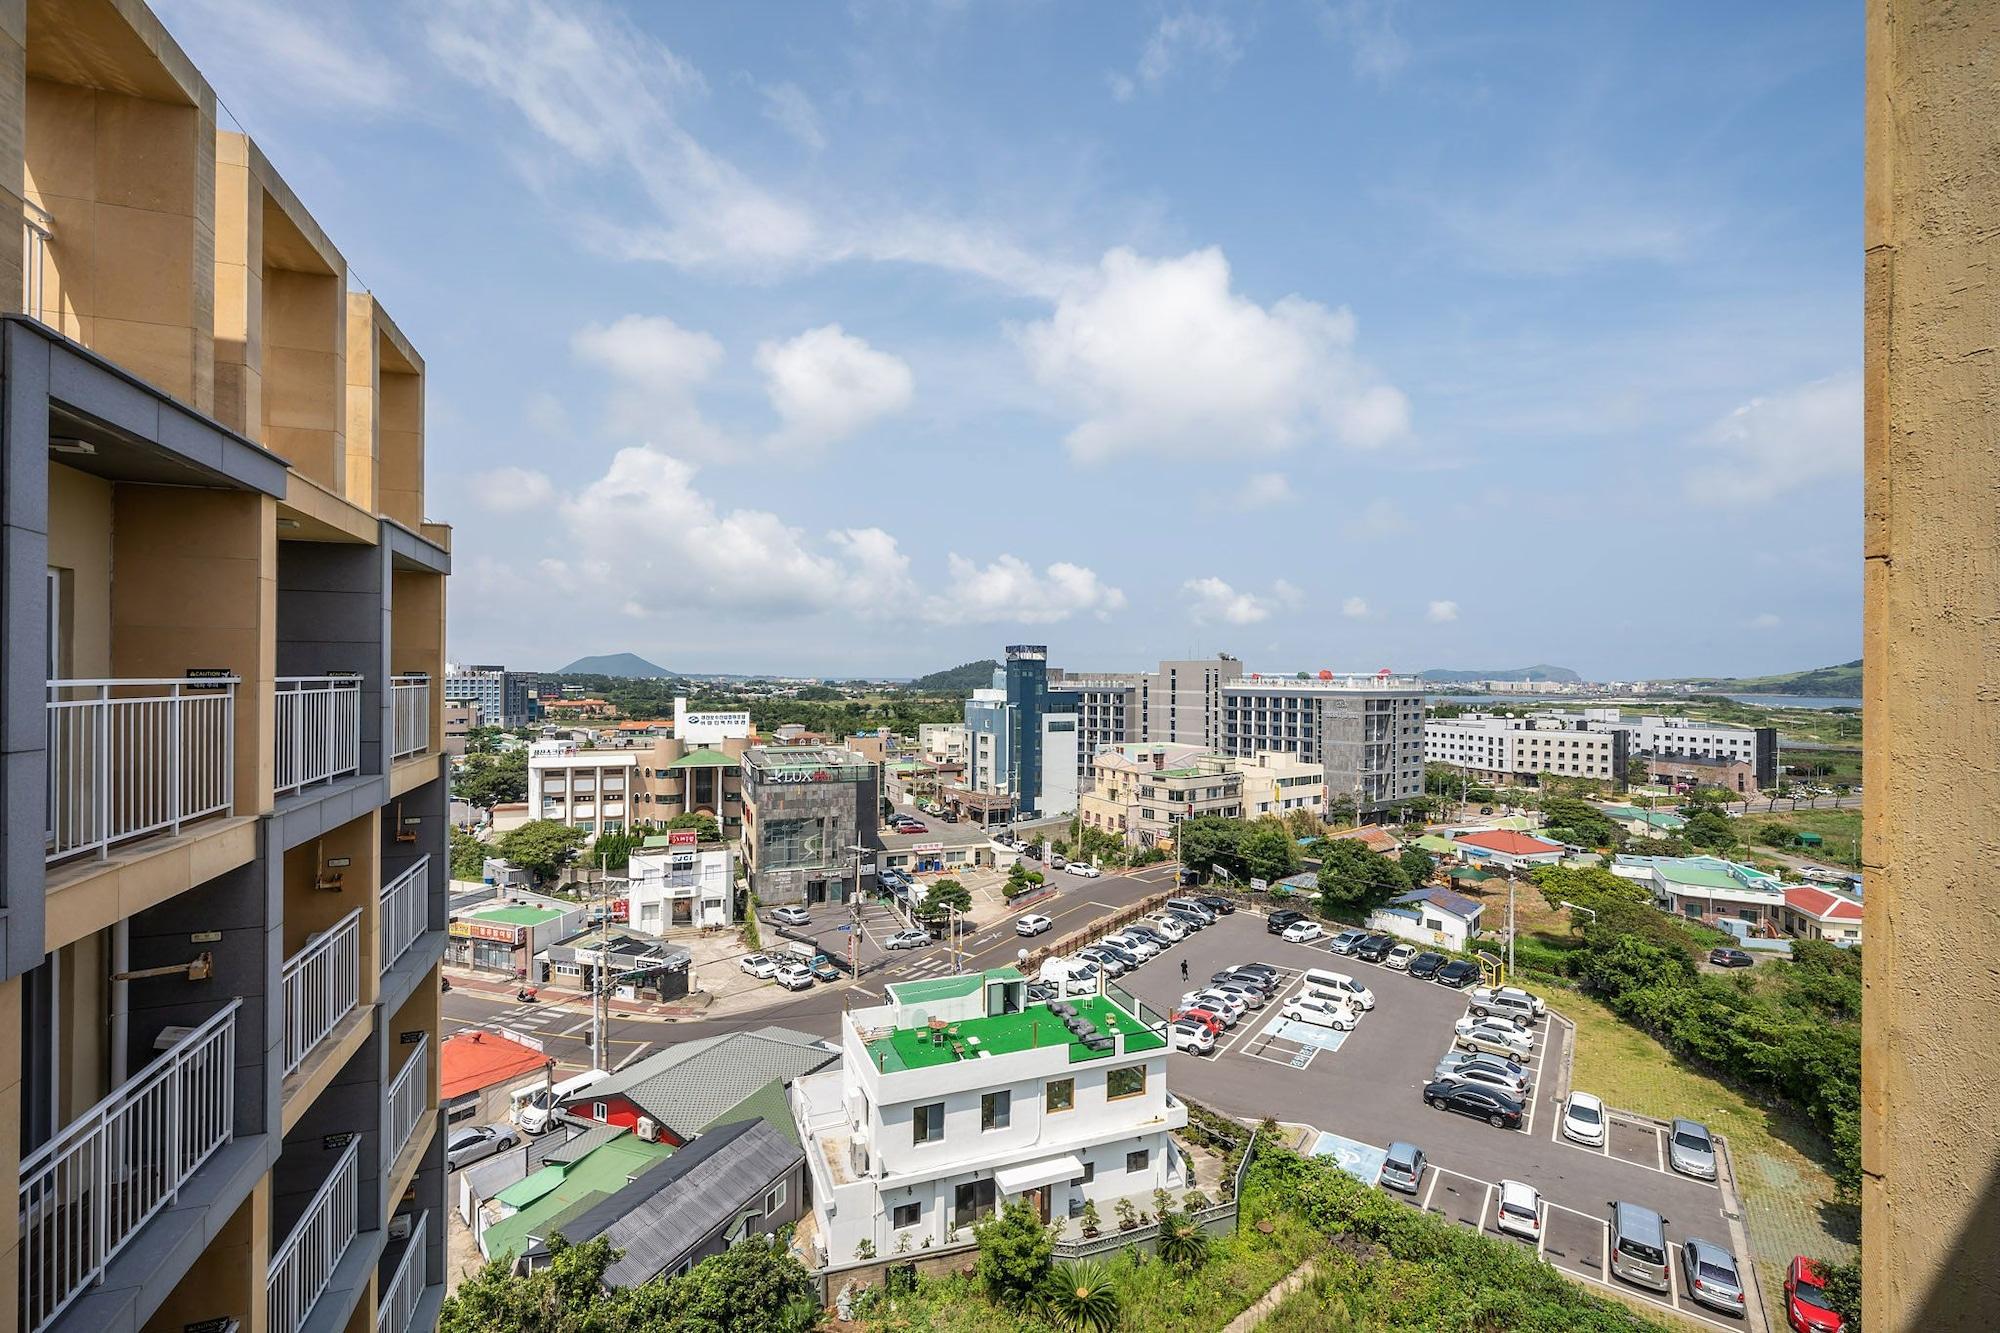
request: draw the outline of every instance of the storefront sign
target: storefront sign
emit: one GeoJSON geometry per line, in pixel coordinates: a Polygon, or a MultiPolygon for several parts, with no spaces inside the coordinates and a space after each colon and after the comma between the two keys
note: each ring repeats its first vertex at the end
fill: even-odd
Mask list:
{"type": "Polygon", "coordinates": [[[473,921],[453,920],[448,923],[448,934],[453,937],[491,941],[518,947],[523,941],[521,927],[473,921]]]}
{"type": "Polygon", "coordinates": [[[834,774],[825,768],[818,769],[780,769],[770,771],[766,776],[766,780],[775,783],[795,784],[814,782],[825,782],[833,780],[834,774]]]}
{"type": "Polygon", "coordinates": [[[917,854],[922,854],[942,852],[944,848],[943,842],[928,842],[911,845],[910,852],[917,854]]]}
{"type": "Polygon", "coordinates": [[[670,830],[667,835],[669,847],[692,846],[698,845],[698,831],[691,829],[670,830]]]}

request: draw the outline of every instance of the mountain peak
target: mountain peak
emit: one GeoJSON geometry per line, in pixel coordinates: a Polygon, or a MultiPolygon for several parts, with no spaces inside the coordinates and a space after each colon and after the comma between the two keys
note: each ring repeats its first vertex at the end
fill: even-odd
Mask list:
{"type": "Polygon", "coordinates": [[[554,674],[568,675],[575,674],[630,678],[664,678],[681,674],[669,670],[633,653],[625,652],[615,654],[580,657],[554,674]]]}

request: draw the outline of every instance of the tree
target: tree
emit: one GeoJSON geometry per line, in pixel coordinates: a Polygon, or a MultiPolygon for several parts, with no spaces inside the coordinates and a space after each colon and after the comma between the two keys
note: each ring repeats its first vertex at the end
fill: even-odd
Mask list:
{"type": "Polygon", "coordinates": [[[1284,823],[1275,817],[1265,817],[1248,826],[1238,838],[1237,853],[1245,877],[1261,878],[1270,883],[1298,872],[1299,860],[1297,847],[1284,823]]]}
{"type": "Polygon", "coordinates": [[[1711,808],[1703,808],[1688,818],[1681,834],[1692,845],[1712,850],[1725,851],[1734,846],[1737,840],[1734,822],[1718,811],[1711,808]]]}
{"type": "Polygon", "coordinates": [[[1571,797],[1545,795],[1540,804],[1545,823],[1552,834],[1561,836],[1562,840],[1592,847],[1614,846],[1620,839],[1621,831],[1600,810],[1584,801],[1571,797]]]}
{"type": "Polygon", "coordinates": [[[1337,826],[1353,826],[1357,821],[1358,807],[1354,797],[1350,794],[1342,794],[1334,797],[1328,803],[1328,821],[1337,826]]]}
{"type": "Polygon", "coordinates": [[[623,871],[628,867],[630,854],[640,846],[641,840],[639,835],[621,832],[599,834],[592,843],[589,854],[589,860],[591,864],[600,866],[608,871],[623,871]]]}
{"type": "Polygon", "coordinates": [[[549,1238],[550,1264],[522,1278],[512,1273],[506,1259],[487,1263],[443,1301],[438,1322],[439,1333],[490,1333],[498,1328],[520,1333],[589,1333],[596,1329],[618,1327],[625,1294],[603,1289],[602,1275],[620,1255],[604,1237],[573,1247],[558,1234],[549,1238]]]}
{"type": "MultiPolygon", "coordinates": [[[[683,1333],[766,1333],[775,1314],[798,1300],[812,1300],[816,1290],[806,1270],[783,1244],[768,1244],[760,1237],[750,1237],[701,1262],[685,1274],[664,1284],[661,1303],[668,1322],[653,1328],[683,1333]]],[[[646,1325],[636,1321],[629,1327],[642,1328],[646,1325]]]]}
{"type": "Polygon", "coordinates": [[[1162,1260],[1177,1268],[1188,1270],[1200,1267],[1208,1259],[1209,1237],[1191,1212],[1161,1210],[1157,1218],[1159,1230],[1156,1251],[1162,1260]]]}
{"type": "Polygon", "coordinates": [[[1217,816],[1199,816],[1181,820],[1176,827],[1176,839],[1181,863],[1203,879],[1211,878],[1219,869],[1231,878],[1246,879],[1240,849],[1247,826],[1239,820],[1217,816]]]}
{"type": "Polygon", "coordinates": [[[1117,1326],[1119,1314],[1119,1297],[1104,1265],[1097,1261],[1066,1262],[1054,1266],[1037,1297],[1037,1303],[1055,1325],[1067,1333],[1106,1333],[1117,1326]]]}
{"type": "Polygon", "coordinates": [[[1861,1333],[1862,1276],[1859,1258],[1841,1263],[1834,1263],[1824,1260],[1818,1261],[1825,1292],[1829,1306],[1843,1317],[1845,1333],[1861,1333]]]}
{"type": "Polygon", "coordinates": [[[477,882],[482,879],[484,862],[489,849],[469,832],[454,826],[450,831],[450,878],[477,882]]]}
{"type": "Polygon", "coordinates": [[[1650,780],[1649,767],[1642,756],[1630,756],[1626,762],[1625,781],[1630,785],[1646,785],[1650,780]]]}
{"type": "Polygon", "coordinates": [[[1400,866],[1414,888],[1428,883],[1435,871],[1436,860],[1430,853],[1419,847],[1409,846],[1401,850],[1398,860],[1400,866]]]}
{"type": "Polygon", "coordinates": [[[496,804],[526,801],[528,786],[528,755],[525,748],[501,755],[471,755],[453,776],[453,793],[473,805],[489,810],[496,804]]]}
{"type": "Polygon", "coordinates": [[[495,852],[516,866],[526,870],[541,884],[556,878],[562,868],[573,860],[585,837],[582,831],[552,820],[535,820],[517,827],[502,835],[494,844],[495,852]]]}
{"type": "Polygon", "coordinates": [[[1343,912],[1362,911],[1379,905],[1411,887],[1410,880],[1399,862],[1373,851],[1356,839],[1336,839],[1321,846],[1322,859],[1317,881],[1323,915],[1333,916],[1343,912]]]}
{"type": "Polygon", "coordinates": [[[1042,1288],[1048,1276],[1055,1242],[1051,1229],[1044,1225],[1031,1207],[1023,1201],[1008,1202],[1000,1212],[974,1225],[979,1252],[975,1270],[980,1284],[991,1300],[1020,1309],[1042,1288]]]}
{"type": "Polygon", "coordinates": [[[1317,838],[1324,836],[1326,828],[1318,813],[1310,809],[1302,807],[1287,812],[1282,816],[1286,826],[1295,839],[1317,838]]]}
{"type": "Polygon", "coordinates": [[[971,893],[957,879],[943,878],[930,885],[917,909],[917,914],[928,920],[934,920],[944,915],[948,909],[961,914],[971,910],[971,893]]]}
{"type": "Polygon", "coordinates": [[[669,830],[694,829],[700,842],[714,842],[722,840],[720,827],[714,816],[701,812],[688,812],[672,816],[664,825],[669,830]]]}

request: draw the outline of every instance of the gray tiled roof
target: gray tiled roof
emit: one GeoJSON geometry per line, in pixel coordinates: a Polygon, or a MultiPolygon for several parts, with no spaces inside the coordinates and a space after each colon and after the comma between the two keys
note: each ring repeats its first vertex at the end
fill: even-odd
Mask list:
{"type": "Polygon", "coordinates": [[[593,1086],[575,1101],[596,1101],[620,1094],[678,1137],[689,1138],[774,1080],[790,1080],[825,1067],[839,1058],[838,1050],[829,1050],[818,1038],[786,1028],[771,1026],[754,1030],[676,1044],[593,1086]]]}

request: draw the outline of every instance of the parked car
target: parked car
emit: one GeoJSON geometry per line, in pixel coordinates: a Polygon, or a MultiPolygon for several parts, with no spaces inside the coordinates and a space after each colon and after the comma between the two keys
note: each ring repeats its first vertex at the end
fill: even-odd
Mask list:
{"type": "Polygon", "coordinates": [[[1053,921],[1048,916],[1034,913],[1029,913],[1017,918],[1015,925],[1016,935],[1032,937],[1052,929],[1053,921]]]}
{"type": "Polygon", "coordinates": [[[1449,961],[1446,956],[1435,952],[1428,951],[1417,954],[1409,963],[1408,972],[1411,977],[1427,980],[1433,979],[1438,971],[1449,961]]]}
{"type": "Polygon", "coordinates": [[[1100,877],[1101,873],[1097,867],[1088,863],[1070,862],[1060,867],[1070,874],[1085,878],[1095,878],[1100,877]]]}
{"type": "Polygon", "coordinates": [[[1217,1045],[1214,1032],[1206,1023],[1192,1019],[1184,1019],[1173,1022],[1170,1027],[1172,1049],[1191,1051],[1199,1055],[1212,1053],[1217,1045]]]}
{"type": "Polygon", "coordinates": [[[1103,945],[1091,945],[1078,950],[1077,956],[1095,963],[1108,975],[1115,978],[1123,975],[1131,969],[1124,960],[1103,945]]]}
{"type": "Polygon", "coordinates": [[[1460,1064],[1446,1073],[1437,1075],[1437,1080],[1471,1084],[1495,1088],[1525,1102],[1528,1094],[1528,1083],[1524,1072],[1516,1072],[1520,1067],[1493,1057],[1481,1057],[1460,1064]]]}
{"type": "Polygon", "coordinates": [[[1351,1005],[1310,997],[1302,997],[1288,1002],[1281,1010],[1281,1017],[1293,1021],[1324,1027],[1343,1032],[1352,1031],[1357,1024],[1359,1011],[1351,1005]]]}
{"type": "Polygon", "coordinates": [[[1281,937],[1288,942],[1299,943],[1307,943],[1322,937],[1324,931],[1317,923],[1307,920],[1302,920],[1293,923],[1284,930],[1281,937]]]}
{"type": "Polygon", "coordinates": [[[1738,968],[1754,966],[1754,958],[1746,951],[1734,948],[1718,947],[1711,950],[1708,961],[1713,965],[1726,968],[1738,968]]]}
{"type": "Polygon", "coordinates": [[[1239,975],[1260,978],[1267,984],[1275,982],[1279,975],[1279,970],[1271,965],[1259,962],[1238,964],[1230,971],[1239,975]]]}
{"type": "Polygon", "coordinates": [[[1492,1126],[1511,1129],[1518,1127],[1524,1114],[1522,1102],[1495,1089],[1445,1081],[1429,1083],[1423,1090],[1424,1101],[1429,1106],[1487,1120],[1492,1126]]]}
{"type": "Polygon", "coordinates": [[[1227,1022],[1219,1012],[1199,1005],[1174,1012],[1172,1016],[1175,1021],[1187,1020],[1200,1022],[1208,1026],[1213,1034],[1219,1037],[1228,1027],[1227,1022]]]}
{"type": "Polygon", "coordinates": [[[810,969],[815,980],[824,983],[837,982],[843,978],[842,972],[829,958],[822,956],[812,964],[810,969]]]}
{"type": "Polygon", "coordinates": [[[1234,979],[1217,984],[1214,988],[1226,994],[1237,996],[1251,1009],[1261,1009],[1268,1003],[1269,995],[1263,988],[1250,981],[1234,979]]]}
{"type": "Polygon", "coordinates": [[[1303,987],[1307,993],[1349,1002],[1366,1011],[1372,1011],[1376,1006],[1376,998],[1371,989],[1347,974],[1319,969],[1308,969],[1303,976],[1303,987]]]}
{"type": "Polygon", "coordinates": [[[789,926],[802,926],[809,925],[811,920],[808,912],[802,908],[794,906],[780,906],[769,911],[770,919],[778,923],[789,926]]]}
{"type": "Polygon", "coordinates": [[[1158,939],[1129,928],[1125,931],[1107,937],[1107,941],[1133,954],[1142,962],[1157,956],[1164,946],[1158,939]]]}
{"type": "Polygon", "coordinates": [[[1510,1079],[1525,1085],[1527,1081],[1527,1072],[1525,1067],[1504,1056],[1450,1049],[1442,1056],[1434,1070],[1433,1080],[1441,1080],[1451,1077],[1454,1071],[1467,1065],[1478,1064],[1489,1066],[1507,1075],[1510,1079]]]}
{"type": "Polygon", "coordinates": [[[1362,960],[1377,963],[1382,963],[1396,945],[1396,941],[1390,936],[1379,934],[1372,934],[1365,939],[1354,949],[1354,955],[1362,960]]]}
{"type": "Polygon", "coordinates": [[[928,832],[927,825],[911,817],[905,817],[897,820],[895,828],[898,832],[904,834],[913,834],[928,832]]]}
{"type": "Polygon", "coordinates": [[[1399,1141],[1389,1144],[1378,1180],[1383,1187],[1415,1195],[1426,1164],[1426,1156],[1422,1149],[1410,1143],[1399,1141]]]}
{"type": "Polygon", "coordinates": [[[811,969],[803,963],[788,963],[778,967],[774,979],[788,990],[797,991],[811,988],[814,983],[811,969]]]}
{"type": "Polygon", "coordinates": [[[1417,955],[1417,951],[1412,945],[1400,944],[1391,949],[1382,961],[1385,966],[1393,970],[1407,971],[1411,962],[1417,955]]]}
{"type": "Polygon", "coordinates": [[[779,965],[776,961],[763,954],[752,954],[744,957],[739,964],[741,970],[759,979],[771,979],[776,973],[779,965]]]}
{"type": "Polygon", "coordinates": [[[933,942],[927,930],[913,928],[894,932],[884,942],[884,947],[891,950],[896,950],[922,947],[933,942]]]}
{"type": "Polygon", "coordinates": [[[1070,863],[1066,857],[1059,853],[1053,853],[1046,859],[1051,867],[1059,870],[1068,868],[1070,863]]]}
{"type": "Polygon", "coordinates": [[[1610,1270],[1626,1281],[1663,1293],[1671,1290],[1663,1219],[1653,1210],[1623,1200],[1612,1203],[1610,1239],[1610,1270]]]}
{"type": "Polygon", "coordinates": [[[1433,979],[1436,983],[1456,989],[1463,989],[1476,983],[1480,977],[1480,971],[1477,965],[1465,960],[1453,960],[1440,967],[1433,979]]]}
{"type": "Polygon", "coordinates": [[[1281,909],[1270,914],[1267,918],[1267,933],[1276,935],[1281,934],[1293,923],[1307,919],[1305,913],[1291,909],[1281,909]]]}
{"type": "Polygon", "coordinates": [[[1181,998],[1181,1008],[1210,1008],[1221,1014],[1227,1025],[1233,1026],[1248,1009],[1248,1005],[1240,995],[1223,992],[1212,987],[1186,992],[1181,998]]]}
{"type": "Polygon", "coordinates": [[[1784,1301],[1787,1323],[1794,1333],[1843,1333],[1844,1323],[1842,1316],[1832,1309],[1825,1292],[1823,1271],[1814,1259],[1796,1255],[1788,1267],[1784,1285],[1784,1301]]]}
{"type": "Polygon", "coordinates": [[[1112,940],[1100,940],[1091,945],[1092,948],[1104,951],[1124,965],[1127,971],[1135,970],[1142,961],[1138,954],[1112,940]]]}
{"type": "Polygon", "coordinates": [[[1469,1008],[1478,1016],[1505,1015],[1525,1023],[1531,1023],[1545,1016],[1547,1006],[1540,998],[1518,987],[1505,986],[1499,987],[1478,986],[1473,989],[1468,998],[1469,1008]]]}
{"type": "Polygon", "coordinates": [[[1595,1147],[1605,1146],[1608,1127],[1601,1098],[1588,1092],[1572,1091],[1565,1107],[1560,1125],[1563,1135],[1579,1143],[1595,1147]]]}
{"type": "Polygon", "coordinates": [[[1191,933],[1199,932],[1212,922],[1213,918],[1171,906],[1162,914],[1180,923],[1191,933]]]}
{"type": "Polygon", "coordinates": [[[1218,895],[1202,895],[1197,900],[1217,914],[1223,916],[1234,914],[1237,909],[1234,901],[1226,896],[1218,895]]]}
{"type": "Polygon", "coordinates": [[[1178,943],[1193,932],[1186,924],[1167,914],[1161,913],[1144,919],[1139,925],[1163,936],[1172,942],[1178,943]]]}
{"type": "Polygon", "coordinates": [[[1494,1225],[1497,1230],[1538,1244],[1541,1236],[1541,1200],[1538,1191],[1523,1182],[1503,1179],[1499,1182],[1494,1225]]]}
{"type": "Polygon", "coordinates": [[[1489,1024],[1475,1018],[1462,1018],[1455,1026],[1455,1044],[1463,1049],[1502,1055],[1511,1059],[1524,1059],[1532,1053],[1532,1038],[1509,1025],[1505,1027],[1489,1024]]]}
{"type": "Polygon", "coordinates": [[[1672,1122],[1669,1135],[1668,1156],[1670,1166],[1683,1174],[1702,1180],[1715,1180],[1717,1172],[1715,1146],[1711,1135],[1705,1126],[1687,1119],[1676,1118],[1672,1122]]]}
{"type": "Polygon", "coordinates": [[[1345,956],[1354,954],[1355,949],[1370,935],[1367,931],[1350,928],[1341,931],[1333,936],[1328,946],[1331,952],[1345,956]]]}
{"type": "Polygon", "coordinates": [[[519,1145],[519,1135],[513,1127],[501,1123],[463,1128],[452,1133],[447,1145],[447,1170],[454,1170],[505,1151],[519,1145]]]}
{"type": "Polygon", "coordinates": [[[1695,1302],[1729,1315],[1741,1317],[1745,1314],[1745,1297],[1744,1282],[1734,1255],[1720,1246],[1699,1238],[1689,1238],[1681,1246],[1681,1270],[1687,1294],[1695,1302]]]}
{"type": "Polygon", "coordinates": [[[1126,927],[1126,935],[1137,935],[1153,943],[1160,951],[1164,951],[1172,946],[1176,940],[1160,928],[1157,922],[1145,920],[1126,927]]]}

